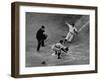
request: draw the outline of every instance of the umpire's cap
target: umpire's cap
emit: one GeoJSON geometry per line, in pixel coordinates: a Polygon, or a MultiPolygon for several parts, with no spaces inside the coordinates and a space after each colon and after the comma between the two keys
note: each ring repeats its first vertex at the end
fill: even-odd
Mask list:
{"type": "Polygon", "coordinates": [[[41,28],[45,28],[44,24],[43,26],[42,24],[41,28]]]}

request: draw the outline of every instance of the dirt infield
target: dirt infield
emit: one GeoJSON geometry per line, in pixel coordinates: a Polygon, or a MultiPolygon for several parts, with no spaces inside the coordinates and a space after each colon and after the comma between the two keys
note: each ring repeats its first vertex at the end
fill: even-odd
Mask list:
{"type": "Polygon", "coordinates": [[[66,43],[65,46],[69,46],[69,50],[67,54],[62,54],[62,59],[57,59],[57,56],[52,56],[52,54],[51,45],[55,43],[64,38],[68,32],[68,27],[63,23],[66,21],[68,21],[70,23],[76,23],[76,26],[79,30],[88,20],[89,22],[89,17],[80,15],[61,15],[51,14],[53,15],[46,14],[42,14],[42,17],[41,14],[29,13],[27,13],[26,18],[26,67],[30,67],[43,66],[49,66],[72,65],[78,65],[89,64],[89,24],[87,24],[85,28],[81,31],[80,31],[78,35],[75,36],[72,42],[73,43],[66,43]],[[36,51],[37,43],[36,37],[35,36],[36,32],[40,27],[41,25],[45,25],[46,27],[46,31],[48,35],[48,38],[45,43],[46,43],[46,46],[41,48],[39,52],[36,51]]]}

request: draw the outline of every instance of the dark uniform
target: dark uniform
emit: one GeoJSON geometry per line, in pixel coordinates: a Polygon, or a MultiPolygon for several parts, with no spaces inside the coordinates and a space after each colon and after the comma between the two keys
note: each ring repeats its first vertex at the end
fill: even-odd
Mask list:
{"type": "Polygon", "coordinates": [[[36,36],[38,43],[37,47],[37,51],[39,51],[41,46],[43,47],[44,45],[44,41],[47,37],[48,36],[44,34],[45,30],[43,29],[45,29],[43,25],[38,31],[37,30],[36,36]]]}

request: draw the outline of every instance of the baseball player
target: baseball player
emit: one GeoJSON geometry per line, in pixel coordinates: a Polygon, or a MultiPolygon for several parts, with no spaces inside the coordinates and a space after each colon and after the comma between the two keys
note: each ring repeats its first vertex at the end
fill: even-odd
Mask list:
{"type": "Polygon", "coordinates": [[[64,43],[67,41],[67,42],[71,42],[75,34],[79,33],[78,32],[77,27],[76,29],[75,24],[72,24],[72,25],[66,22],[65,24],[67,24],[69,28],[69,31],[65,38],[64,43]]]}
{"type": "Polygon", "coordinates": [[[60,40],[60,41],[52,46],[52,50],[55,51],[55,55],[57,55],[59,60],[60,58],[61,60],[61,53],[63,52],[68,53],[66,52],[70,49],[69,48],[64,46],[63,44],[63,40],[60,40]]]}

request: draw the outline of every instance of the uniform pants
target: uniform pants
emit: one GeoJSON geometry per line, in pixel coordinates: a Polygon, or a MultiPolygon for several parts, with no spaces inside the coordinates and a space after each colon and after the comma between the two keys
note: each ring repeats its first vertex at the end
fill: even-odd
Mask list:
{"type": "Polygon", "coordinates": [[[40,39],[42,40],[38,40],[37,51],[39,51],[41,46],[44,46],[44,39],[40,39]]]}
{"type": "Polygon", "coordinates": [[[70,42],[71,42],[74,36],[71,32],[68,32],[68,33],[65,39],[70,42]]]}

